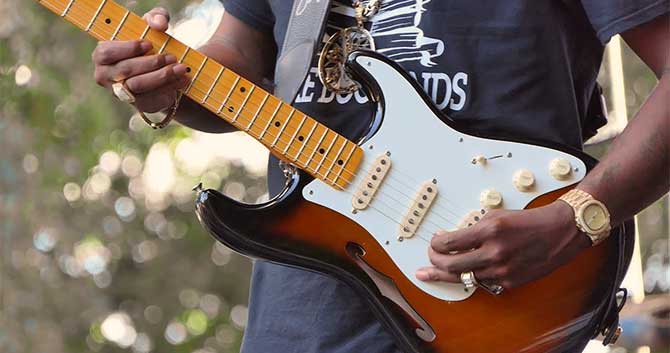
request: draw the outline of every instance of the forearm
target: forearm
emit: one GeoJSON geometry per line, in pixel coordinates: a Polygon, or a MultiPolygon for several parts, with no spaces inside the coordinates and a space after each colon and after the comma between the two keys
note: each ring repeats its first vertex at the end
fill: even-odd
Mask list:
{"type": "Polygon", "coordinates": [[[603,160],[586,177],[577,187],[588,192],[607,206],[611,214],[612,224],[617,224],[634,215],[669,191],[670,184],[670,73],[666,70],[655,89],[625,130],[613,143],[603,160]]]}

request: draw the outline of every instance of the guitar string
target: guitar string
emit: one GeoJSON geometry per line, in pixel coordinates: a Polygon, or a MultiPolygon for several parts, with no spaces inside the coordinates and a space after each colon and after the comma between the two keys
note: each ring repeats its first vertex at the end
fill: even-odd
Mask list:
{"type": "MultiPolygon", "coordinates": [[[[450,224],[455,225],[455,223],[450,219],[444,217],[438,212],[431,213],[434,214],[450,224]]],[[[430,207],[437,206],[458,217],[460,217],[454,213],[446,208],[446,206],[443,206],[437,203],[438,200],[435,201],[437,202],[430,207]]],[[[436,230],[443,229],[443,227],[439,226],[430,220],[425,218],[424,224],[431,224],[437,228],[436,230]]],[[[393,187],[391,183],[386,184],[390,186],[397,191],[402,195],[406,197],[410,200],[415,199],[406,194],[394,187],[393,187]]],[[[387,194],[383,196],[385,196],[386,196],[396,202],[402,206],[406,206],[406,203],[401,202],[387,194]]],[[[103,34],[103,32],[96,31],[92,31],[93,33],[98,35],[103,38],[106,38],[107,36],[103,34]]],[[[343,169],[352,175],[356,177],[356,174],[351,172],[346,169],[343,169]]],[[[194,86],[191,88],[195,88],[202,93],[206,93],[194,86]]],[[[328,157],[323,159],[332,162],[328,157]]],[[[86,4],[79,4],[81,7],[86,6],[86,4]]],[[[318,175],[321,174],[317,171],[313,171],[318,175]]],[[[75,20],[74,16],[68,16],[74,20],[75,20]]],[[[399,169],[395,168],[398,172],[402,172],[399,169]]],[[[307,169],[309,170],[309,165],[306,165],[307,169]]],[[[321,146],[316,145],[315,149],[321,146]]],[[[215,100],[214,98],[214,103],[219,103],[215,100]]],[[[397,212],[398,210],[391,208],[393,210],[397,212]]],[[[132,29],[130,26],[126,29],[132,29]]],[[[381,192],[380,191],[380,195],[385,193],[381,192]]],[[[275,135],[269,134],[271,137],[275,135]]],[[[444,199],[448,201],[449,200],[445,198],[441,198],[444,199]]],[[[234,99],[229,99],[230,102],[234,99]]],[[[328,180],[326,176],[323,177],[328,180]]],[[[81,25],[81,22],[77,23],[81,25]]],[[[209,102],[212,99],[208,99],[209,102]]],[[[237,120],[241,122],[243,120],[237,120]]],[[[395,180],[398,182],[400,180],[395,180]]],[[[290,151],[290,147],[288,150],[290,151]]],[[[244,118],[243,116],[240,117],[244,118]]],[[[403,184],[402,182],[399,183],[403,184]]],[[[389,207],[388,205],[385,206],[389,207]]],[[[309,144],[306,145],[309,146],[309,144]]],[[[394,178],[389,178],[392,179],[394,178]]],[[[403,185],[406,186],[408,185],[403,185]]]]}
{"type": "MultiPolygon", "coordinates": [[[[456,212],[462,214],[467,213],[462,210],[461,211],[459,206],[449,199],[444,197],[440,197],[436,199],[432,207],[436,209],[440,209],[447,212],[451,214],[458,219],[460,216],[456,212]],[[460,209],[453,211],[446,206],[441,203],[442,200],[455,206],[460,209]]],[[[406,188],[411,192],[415,192],[415,186],[411,186],[396,177],[396,173],[392,173],[387,175],[388,181],[393,180],[397,183],[406,188]]],[[[401,190],[393,186],[393,184],[388,182],[384,184],[394,189],[409,200],[414,200],[415,196],[408,195],[401,190]]],[[[249,112],[248,108],[262,108],[254,103],[249,102],[248,104],[243,105],[240,111],[244,111],[249,112]]],[[[277,140],[280,142],[286,142],[288,146],[287,153],[293,148],[298,148],[293,146],[291,142],[295,142],[295,138],[291,141],[286,141],[281,138],[277,140]]],[[[357,174],[344,167],[343,167],[341,171],[355,178],[357,174]]],[[[214,97],[208,98],[204,105],[210,101],[212,101],[216,104],[223,103],[225,102],[218,102],[214,97]]],[[[361,167],[368,169],[374,166],[372,164],[366,161],[361,167]]],[[[440,214],[436,213],[440,218],[452,224],[454,223],[451,220],[446,218],[440,214]]],[[[397,168],[393,169],[407,178],[408,174],[397,168]]],[[[326,155],[322,160],[329,162],[334,165],[333,160],[326,155]]],[[[196,85],[191,86],[191,90],[195,89],[197,91],[204,94],[205,92],[197,87],[196,85]]],[[[231,102],[235,103],[236,101],[233,94],[225,103],[231,102]]],[[[82,7],[87,7],[91,10],[93,8],[88,7],[86,2],[77,4],[82,7]]],[[[202,76],[212,78],[207,72],[203,72],[202,76]]],[[[130,26],[125,27],[134,32],[134,27],[130,26]]],[[[270,132],[269,134],[265,134],[271,137],[277,137],[270,132]]],[[[330,169],[324,178],[327,182],[328,180],[327,176],[330,172],[330,169]]],[[[108,37],[100,32],[97,32],[104,38],[108,37]]],[[[344,181],[348,186],[351,182],[345,179],[344,181]]],[[[242,117],[243,119],[247,119],[239,113],[237,118],[242,117]]],[[[306,147],[310,146],[309,142],[312,142],[307,140],[306,147]]],[[[101,14],[105,14],[105,9],[101,10],[101,14]]],[[[404,203],[399,203],[403,206],[407,205],[404,203]]],[[[253,111],[258,111],[263,109],[256,109],[253,111]]],[[[308,164],[306,169],[309,170],[309,166],[308,164]]],[[[104,28],[102,29],[106,31],[108,29],[104,28]]],[[[307,164],[311,163],[310,159],[307,164]]],[[[420,183],[413,179],[414,182],[420,183]]],[[[290,132],[289,129],[285,131],[290,132]]],[[[317,145],[316,148],[321,147],[317,145]]],[[[380,195],[384,193],[381,191],[380,195]]],[[[303,154],[301,153],[298,157],[303,154]]],[[[314,154],[312,152],[312,157],[314,154]]],[[[309,152],[308,150],[305,152],[309,152]]],[[[250,96],[251,94],[247,95],[250,96]]],[[[239,121],[242,122],[242,120],[239,121]]],[[[319,175],[319,173],[316,174],[319,175]]]]}
{"type": "MultiPolygon", "coordinates": [[[[436,224],[430,219],[427,218],[423,221],[425,225],[431,224],[435,227],[434,231],[436,231],[445,228],[436,224]]],[[[380,195],[383,195],[399,204],[404,207],[406,206],[406,203],[400,202],[396,198],[392,197],[387,193],[385,196],[383,192],[380,192],[380,195]]],[[[452,220],[448,219],[443,216],[438,212],[433,212],[431,213],[443,219],[446,222],[452,225],[456,225],[452,220]]],[[[392,210],[392,211],[401,213],[401,217],[403,216],[402,213],[404,211],[399,211],[391,207],[387,204],[384,205],[392,210]]],[[[103,38],[108,37],[102,33],[104,32],[98,32],[94,30],[93,33],[98,35],[103,38]]],[[[412,200],[409,196],[396,189],[398,192],[412,200]]],[[[321,175],[317,171],[313,171],[318,175],[321,175]]],[[[76,19],[72,15],[71,18],[76,19]]],[[[353,196],[350,192],[349,194],[353,196]]],[[[450,213],[454,212],[449,211],[450,213]]],[[[391,185],[390,183],[387,185],[391,185]]]]}
{"type": "MultiPolygon", "coordinates": [[[[376,209],[379,213],[383,215],[395,223],[400,225],[400,223],[399,223],[389,216],[380,210],[375,208],[376,207],[372,207],[370,208],[376,209]]],[[[426,219],[424,224],[428,224],[431,223],[438,228],[434,231],[436,231],[444,228],[440,226],[439,226],[427,219],[426,219]]],[[[101,32],[92,31],[93,33],[98,35],[102,38],[106,38],[106,36],[103,36],[101,32]]],[[[425,241],[428,242],[430,241],[420,236],[421,233],[417,231],[415,234],[425,241]]],[[[404,206],[401,202],[398,201],[394,198],[389,197],[391,196],[385,195],[395,201],[404,206]]],[[[449,223],[454,224],[454,223],[449,220],[444,218],[445,217],[440,217],[442,218],[449,223]]],[[[314,171],[318,176],[319,174],[317,170],[314,171]]],[[[390,207],[388,205],[382,202],[386,207],[390,207]]],[[[69,17],[74,20],[76,19],[72,16],[69,17]]],[[[434,212],[433,214],[439,215],[439,213],[434,212]]],[[[309,162],[308,162],[306,167],[309,167],[309,162]]],[[[392,208],[391,209],[391,210],[396,211],[398,211],[392,208]]],[[[315,148],[320,146],[317,145],[315,148]]],[[[351,173],[352,174],[355,176],[355,174],[351,173]]],[[[77,24],[81,25],[81,23],[77,24]]],[[[327,178],[323,177],[327,180],[327,178]]],[[[334,137],[333,142],[335,139],[334,137]]],[[[326,134],[323,135],[326,136],[326,134]]]]}
{"type": "MultiPolygon", "coordinates": [[[[443,216],[438,212],[432,212],[432,213],[451,225],[455,225],[455,224],[452,220],[448,219],[443,216]]],[[[431,220],[429,219],[424,219],[425,224],[432,224],[432,225],[437,228],[435,230],[443,229],[443,227],[436,224],[431,220]]],[[[404,207],[406,206],[406,203],[401,202],[396,199],[397,198],[392,197],[387,193],[385,196],[391,199],[400,205],[404,207]]],[[[389,186],[395,189],[402,195],[403,195],[409,199],[412,200],[412,198],[405,194],[401,191],[393,187],[391,183],[388,183],[389,186]]],[[[104,32],[100,32],[94,31],[94,34],[98,34],[98,35],[103,38],[108,37],[102,33],[104,32]]],[[[403,212],[392,208],[390,208],[394,211],[399,212],[403,212]]],[[[380,192],[380,196],[381,195],[385,194],[382,192],[380,192]]],[[[316,174],[319,175],[318,171],[315,171],[316,174]]],[[[437,204],[433,206],[442,206],[438,204],[437,204]]],[[[85,6],[85,4],[81,4],[79,5],[85,6]]],[[[74,19],[75,16],[70,16],[74,19]]],[[[450,210],[446,210],[448,211],[453,214],[450,210]]],[[[131,28],[129,27],[129,29],[133,29],[131,28]]],[[[315,146],[318,147],[320,146],[315,146]]]]}

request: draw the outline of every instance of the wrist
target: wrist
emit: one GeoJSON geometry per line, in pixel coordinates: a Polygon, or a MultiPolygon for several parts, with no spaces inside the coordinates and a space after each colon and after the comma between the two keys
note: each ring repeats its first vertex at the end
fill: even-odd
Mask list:
{"type": "Polygon", "coordinates": [[[549,205],[551,214],[553,215],[557,223],[557,227],[561,230],[561,234],[564,234],[565,239],[571,242],[576,242],[581,245],[582,248],[588,248],[592,245],[589,237],[580,230],[577,224],[574,211],[572,207],[563,201],[557,200],[549,205]]]}

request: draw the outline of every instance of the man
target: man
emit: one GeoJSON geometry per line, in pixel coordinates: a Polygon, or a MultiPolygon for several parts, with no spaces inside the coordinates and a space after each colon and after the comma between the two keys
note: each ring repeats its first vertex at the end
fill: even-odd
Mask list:
{"type": "MultiPolygon", "coordinates": [[[[470,123],[482,130],[493,130],[522,137],[558,142],[581,148],[583,140],[602,124],[587,109],[596,98],[594,87],[605,44],[618,32],[659,78],[659,84],[603,160],[577,187],[604,204],[611,214],[611,225],[617,225],[663,195],[669,189],[670,89],[668,0],[570,0],[538,1],[384,0],[378,14],[365,24],[374,37],[379,52],[399,62],[421,84],[437,106],[454,119],[470,123]]],[[[246,353],[274,352],[379,353],[397,352],[391,337],[345,285],[324,276],[257,261],[254,268],[249,320],[242,351],[246,353]]],[[[477,279],[515,288],[548,274],[591,245],[592,240],[578,228],[573,207],[559,200],[535,210],[491,212],[474,227],[454,232],[440,231],[433,237],[429,251],[433,267],[416,269],[419,280],[460,282],[459,273],[473,271],[477,279]]],[[[277,50],[283,43],[292,2],[283,0],[227,0],[225,15],[215,35],[199,50],[257,84],[272,76],[277,50]]],[[[143,56],[151,47],[145,42],[101,42],[94,54],[97,83],[109,88],[118,79],[126,79],[127,86],[137,97],[136,108],[152,113],[173,106],[177,89],[187,87],[186,68],[170,56],[143,56]]],[[[363,131],[369,111],[363,93],[336,95],[322,87],[315,70],[311,70],[293,105],[350,138],[363,131]]],[[[176,119],[186,126],[209,132],[231,132],[231,127],[191,101],[183,101],[176,119]]],[[[327,32],[355,25],[351,0],[333,1],[327,32]]],[[[155,9],[144,16],[154,29],[165,30],[169,19],[165,9],[155,9]]],[[[282,183],[275,160],[270,159],[270,192],[276,192],[282,183]]],[[[299,0],[307,7],[313,1],[299,0]]]]}

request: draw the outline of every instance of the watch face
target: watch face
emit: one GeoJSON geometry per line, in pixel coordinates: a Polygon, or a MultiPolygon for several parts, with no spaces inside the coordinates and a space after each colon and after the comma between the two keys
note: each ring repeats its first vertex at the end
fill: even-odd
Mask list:
{"type": "Polygon", "coordinates": [[[589,228],[594,232],[601,230],[609,223],[609,217],[603,207],[599,203],[595,202],[590,202],[583,206],[582,213],[582,219],[585,225],[589,228]]]}

